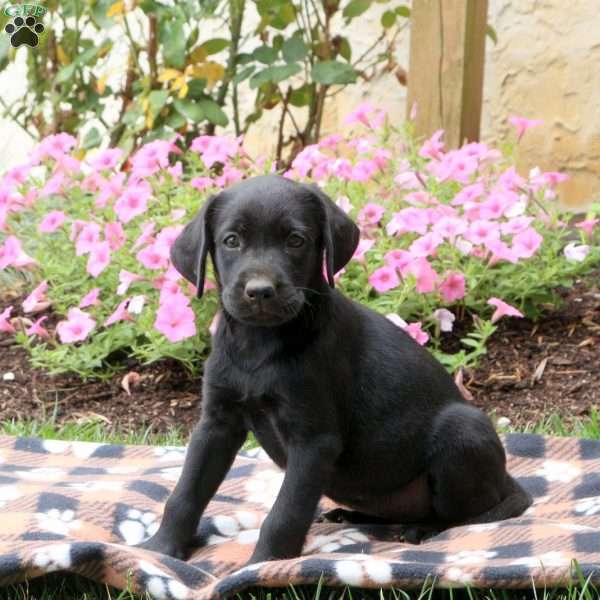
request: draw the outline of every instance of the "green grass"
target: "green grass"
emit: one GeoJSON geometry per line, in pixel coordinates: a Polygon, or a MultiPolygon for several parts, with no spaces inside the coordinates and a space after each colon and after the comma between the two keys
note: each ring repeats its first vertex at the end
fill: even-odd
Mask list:
{"type": "MultiPolygon", "coordinates": [[[[368,590],[353,588],[327,588],[320,586],[291,587],[284,589],[259,589],[251,590],[237,596],[238,600],[360,600],[368,598],[375,600],[587,600],[597,600],[600,596],[600,589],[592,586],[588,581],[581,580],[566,589],[511,591],[499,590],[437,590],[428,582],[421,590],[408,592],[400,590],[368,590]]],[[[58,424],[52,419],[45,422],[28,421],[18,422],[0,422],[0,434],[19,436],[33,436],[48,439],[54,439],[127,444],[183,445],[187,442],[184,430],[174,429],[166,434],[153,434],[149,429],[137,432],[126,432],[113,427],[108,428],[102,420],[58,424]]],[[[0,589],[0,600],[150,600],[150,596],[142,596],[95,583],[76,575],[51,574],[28,582],[0,589]]],[[[554,414],[543,421],[520,429],[525,432],[549,435],[582,437],[592,439],[600,439],[600,412],[593,409],[590,416],[582,419],[562,419],[554,414]]],[[[255,446],[256,442],[253,437],[248,437],[247,447],[255,446]]],[[[511,432],[515,430],[509,428],[501,431],[511,432]]]]}

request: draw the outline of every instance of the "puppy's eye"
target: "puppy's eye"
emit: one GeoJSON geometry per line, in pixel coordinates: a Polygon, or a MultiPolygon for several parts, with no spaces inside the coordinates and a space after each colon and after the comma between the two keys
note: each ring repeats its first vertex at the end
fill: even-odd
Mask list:
{"type": "Polygon", "coordinates": [[[240,244],[240,240],[238,236],[235,234],[229,234],[224,238],[223,242],[226,247],[231,248],[239,248],[240,244]]]}
{"type": "Polygon", "coordinates": [[[292,233],[287,239],[287,245],[290,247],[294,248],[298,248],[304,245],[305,241],[305,240],[301,235],[294,233],[292,233]]]}

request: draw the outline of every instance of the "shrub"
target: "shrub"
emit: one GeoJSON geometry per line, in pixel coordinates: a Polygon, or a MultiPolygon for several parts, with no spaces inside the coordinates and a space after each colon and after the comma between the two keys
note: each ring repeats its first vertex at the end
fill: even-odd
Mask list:
{"type": "MultiPolygon", "coordinates": [[[[27,87],[10,105],[0,98],[4,114],[37,139],[60,132],[86,132],[80,144],[85,149],[95,148],[110,135],[111,144],[128,149],[155,138],[168,139],[178,132],[190,140],[201,132],[214,133],[216,126],[231,126],[237,135],[246,132],[267,110],[281,109],[276,157],[280,159],[285,145],[292,153],[318,139],[326,104],[342,87],[392,71],[402,83],[406,75],[394,60],[396,40],[405,28],[410,12],[406,4],[389,3],[381,17],[380,35],[364,54],[353,56],[351,41],[344,33],[348,24],[376,7],[374,0],[331,0],[317,3],[298,0],[205,0],[201,2],[186,0],[144,0],[140,2],[105,0],[64,0],[33,9],[45,13],[45,29],[35,50],[11,48],[8,36],[0,35],[0,72],[21,54],[27,53],[27,87]],[[284,127],[295,131],[284,140],[284,127]],[[220,23],[219,38],[210,34],[220,23]]],[[[0,29],[4,29],[9,14],[0,13],[0,29]]]]}
{"type": "MultiPolygon", "coordinates": [[[[597,206],[591,206],[589,214],[573,227],[556,201],[555,187],[566,175],[533,169],[526,178],[518,174],[509,156],[482,143],[470,143],[457,150],[445,151],[441,131],[420,145],[413,139],[410,122],[400,129],[389,123],[383,112],[364,104],[347,118],[356,125],[350,136],[332,135],[300,152],[285,175],[299,180],[315,180],[361,225],[361,242],[353,259],[336,277],[338,286],[349,296],[386,315],[431,349],[452,371],[476,363],[500,316],[536,316],[559,301],[554,289],[590,272],[599,261],[597,206]],[[456,321],[462,323],[464,349],[450,355],[441,351],[441,342],[456,321]]],[[[207,295],[197,300],[194,286],[184,281],[168,262],[170,244],[208,195],[244,177],[273,171],[272,162],[263,157],[254,160],[245,153],[240,137],[199,136],[185,149],[180,139],[152,141],[127,158],[119,149],[110,149],[79,161],[76,139],[64,133],[43,139],[28,164],[8,170],[0,185],[0,275],[6,285],[25,280],[29,295],[20,305],[0,306],[0,331],[11,333],[30,351],[35,365],[57,372],[69,370],[87,376],[111,373],[120,367],[122,357],[133,357],[146,364],[170,356],[196,371],[210,343],[210,328],[219,300],[209,277],[207,295]]],[[[533,123],[518,121],[520,135],[533,123]]]]}

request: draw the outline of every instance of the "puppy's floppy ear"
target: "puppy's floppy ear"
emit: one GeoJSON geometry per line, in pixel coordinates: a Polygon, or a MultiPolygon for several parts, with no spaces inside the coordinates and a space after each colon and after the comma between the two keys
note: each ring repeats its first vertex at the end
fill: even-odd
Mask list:
{"type": "Polygon", "coordinates": [[[334,275],[350,261],[359,243],[360,231],[356,224],[314,183],[307,186],[320,201],[325,215],[325,222],[323,232],[324,236],[327,279],[330,287],[334,287],[334,275]]]}
{"type": "Polygon", "coordinates": [[[177,271],[197,287],[197,298],[202,297],[204,285],[207,257],[213,242],[209,219],[209,214],[215,200],[219,196],[215,195],[209,198],[198,212],[192,221],[188,223],[176,239],[171,247],[170,254],[171,261],[177,271]]]}

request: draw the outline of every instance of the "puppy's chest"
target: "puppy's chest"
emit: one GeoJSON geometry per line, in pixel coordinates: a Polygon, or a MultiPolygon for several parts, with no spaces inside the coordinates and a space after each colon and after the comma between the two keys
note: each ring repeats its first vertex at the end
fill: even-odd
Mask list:
{"type": "Polygon", "coordinates": [[[292,419],[289,409],[286,410],[286,399],[267,395],[257,397],[253,396],[243,398],[247,428],[252,431],[258,441],[275,463],[282,468],[285,468],[287,460],[287,448],[292,430],[292,419]]]}

